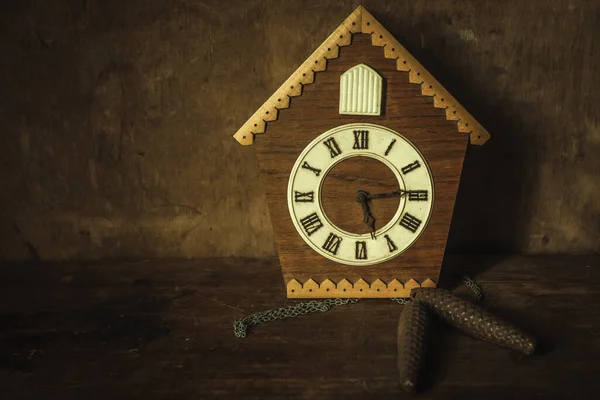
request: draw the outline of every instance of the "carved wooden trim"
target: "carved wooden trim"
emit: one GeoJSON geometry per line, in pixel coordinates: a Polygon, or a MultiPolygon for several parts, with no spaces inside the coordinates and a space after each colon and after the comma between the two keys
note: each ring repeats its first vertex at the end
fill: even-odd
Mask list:
{"type": "Polygon", "coordinates": [[[491,136],[424,67],[363,7],[359,6],[313,53],[241,127],[233,136],[241,145],[252,145],[254,141],[254,135],[264,133],[266,129],[267,122],[277,120],[279,110],[290,107],[290,98],[302,95],[302,86],[314,83],[314,73],[327,69],[327,60],[337,58],[339,54],[339,47],[351,45],[353,33],[360,33],[371,34],[373,46],[384,47],[384,57],[397,60],[397,69],[409,73],[410,82],[421,85],[421,91],[424,96],[433,96],[434,107],[446,109],[446,119],[457,121],[458,131],[470,134],[470,143],[477,145],[483,145],[491,136]]]}
{"type": "Polygon", "coordinates": [[[327,278],[319,284],[315,280],[309,279],[303,284],[293,279],[287,283],[287,298],[394,298],[409,297],[411,289],[419,287],[430,288],[435,288],[437,285],[432,279],[427,279],[420,283],[413,279],[409,280],[403,284],[395,279],[387,284],[378,279],[369,284],[361,278],[352,284],[349,280],[343,279],[336,284],[327,278]]]}

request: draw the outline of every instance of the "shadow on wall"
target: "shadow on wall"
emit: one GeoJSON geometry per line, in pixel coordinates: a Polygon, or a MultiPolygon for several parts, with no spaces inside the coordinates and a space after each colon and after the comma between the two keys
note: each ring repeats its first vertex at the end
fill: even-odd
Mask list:
{"type": "MultiPolygon", "coordinates": [[[[406,26],[391,15],[376,15],[404,45],[461,103],[491,134],[491,139],[483,146],[468,146],[447,246],[447,252],[520,252],[527,249],[528,225],[532,217],[532,199],[536,199],[538,188],[539,145],[535,132],[543,129],[541,124],[523,120],[522,116],[540,114],[532,105],[517,104],[509,95],[493,85],[506,70],[496,68],[492,65],[486,70],[474,64],[473,57],[467,57],[472,50],[465,43],[466,38],[457,34],[455,40],[448,34],[449,30],[456,31],[451,17],[443,12],[423,14],[414,20],[414,26],[406,26]],[[435,46],[427,46],[423,43],[435,43],[435,46]],[[422,32],[420,39],[414,32],[422,32]]],[[[476,54],[480,56],[486,53],[485,49],[478,48],[476,54]]]]}

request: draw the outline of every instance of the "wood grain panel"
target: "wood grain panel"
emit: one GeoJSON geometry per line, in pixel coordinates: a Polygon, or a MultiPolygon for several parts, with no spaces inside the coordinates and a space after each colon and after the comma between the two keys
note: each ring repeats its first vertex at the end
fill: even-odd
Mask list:
{"type": "MultiPolygon", "coordinates": [[[[360,234],[365,234],[371,232],[363,221],[363,214],[361,206],[355,200],[357,188],[368,193],[389,193],[398,189],[397,181],[392,171],[384,164],[378,160],[366,157],[353,157],[334,167],[324,179],[321,189],[321,201],[325,214],[332,223],[345,231],[360,234]]],[[[388,223],[393,217],[400,203],[399,198],[388,198],[370,202],[369,207],[371,213],[375,219],[375,228],[378,229],[388,223]]]]}
{"type": "MultiPolygon", "coordinates": [[[[268,134],[256,137],[256,148],[267,197],[285,282],[295,279],[302,282],[312,279],[318,282],[328,279],[337,282],[344,278],[353,282],[361,278],[370,283],[377,279],[387,282],[398,278],[402,283],[414,278],[420,282],[429,278],[437,280],[444,251],[468,135],[457,134],[455,122],[447,121],[444,111],[432,107],[432,99],[421,96],[419,87],[409,82],[407,73],[396,70],[395,61],[383,58],[382,49],[370,45],[370,35],[354,34],[352,45],[341,49],[339,58],[329,61],[327,70],[317,73],[314,84],[305,87],[303,95],[292,100],[291,108],[280,114],[278,121],[268,126],[268,134]],[[287,207],[286,191],[290,171],[299,154],[310,141],[319,134],[338,125],[355,122],[367,122],[384,125],[399,132],[415,143],[428,161],[434,178],[436,193],[433,212],[429,224],[419,240],[407,251],[390,261],[370,266],[346,266],[326,259],[314,252],[298,235],[291,221],[287,207]],[[341,74],[361,61],[370,66],[383,76],[385,87],[385,111],[382,116],[374,117],[338,115],[339,88],[338,83],[341,74]]],[[[382,176],[371,176],[368,172],[364,175],[376,186],[388,187],[391,183],[382,176]]],[[[348,191],[347,182],[340,180],[331,182],[340,189],[333,188],[332,192],[348,191]]],[[[359,181],[352,190],[361,189],[359,181]]],[[[344,162],[337,167],[343,171],[344,162]]]]}

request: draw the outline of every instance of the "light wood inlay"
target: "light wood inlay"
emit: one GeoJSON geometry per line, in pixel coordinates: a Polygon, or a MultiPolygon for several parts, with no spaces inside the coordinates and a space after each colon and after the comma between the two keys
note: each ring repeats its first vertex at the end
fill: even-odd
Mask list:
{"type": "Polygon", "coordinates": [[[432,279],[425,279],[421,284],[412,278],[403,284],[395,278],[387,284],[378,278],[370,284],[361,278],[352,283],[346,279],[340,280],[337,284],[329,279],[323,280],[320,284],[312,279],[308,280],[303,284],[298,281],[293,279],[287,283],[287,294],[288,298],[396,298],[409,297],[411,289],[419,287],[430,288],[438,287],[432,279]]]}

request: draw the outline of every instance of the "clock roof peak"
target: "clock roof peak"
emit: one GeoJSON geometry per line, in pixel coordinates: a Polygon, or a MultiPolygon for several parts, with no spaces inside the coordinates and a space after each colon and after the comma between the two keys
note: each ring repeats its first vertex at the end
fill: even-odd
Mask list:
{"type": "Polygon", "coordinates": [[[421,86],[421,95],[433,97],[433,105],[437,108],[445,109],[446,119],[457,122],[457,131],[470,135],[470,142],[479,146],[489,139],[490,135],[458,101],[364,8],[359,5],[311,55],[308,59],[301,64],[296,70],[242,126],[233,136],[241,145],[251,145],[254,141],[254,135],[266,133],[267,124],[276,120],[281,109],[290,108],[290,98],[302,95],[302,89],[304,85],[313,84],[315,73],[327,70],[327,60],[338,58],[341,47],[352,45],[352,34],[364,34],[371,35],[371,42],[373,46],[383,47],[383,57],[396,60],[396,70],[407,73],[410,82],[421,86]]]}

